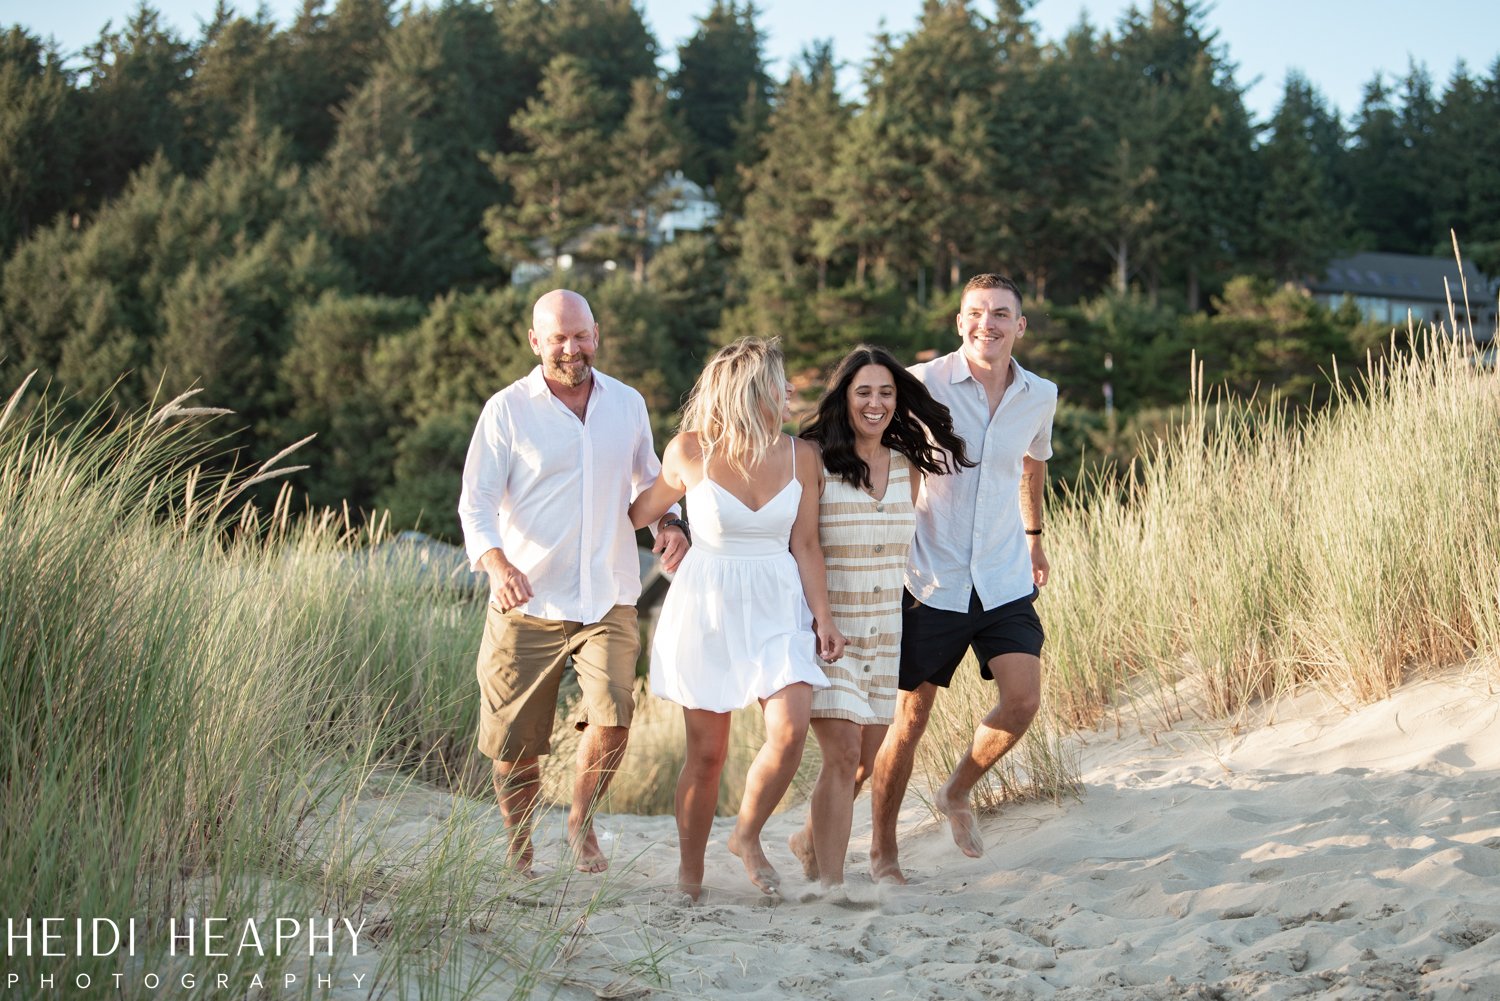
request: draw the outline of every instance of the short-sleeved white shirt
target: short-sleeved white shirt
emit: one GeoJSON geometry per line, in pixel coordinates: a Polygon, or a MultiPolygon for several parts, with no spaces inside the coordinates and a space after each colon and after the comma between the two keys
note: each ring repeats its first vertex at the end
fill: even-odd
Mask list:
{"type": "Polygon", "coordinates": [[[547,388],[540,366],[488,399],[475,428],[467,455],[458,510],[472,567],[487,550],[498,547],[528,577],[535,597],[517,608],[524,614],[555,620],[596,623],[616,604],[635,604],[641,593],[640,568],[634,533],[626,513],[630,502],[655,480],[660,471],[644,400],[636,390],[596,370],[583,422],[547,388]]]}
{"type": "Polygon", "coordinates": [[[960,350],[909,369],[952,414],[955,431],[965,440],[968,457],[980,464],[973,468],[959,468],[945,476],[926,476],[917,501],[915,536],[905,579],[906,588],[929,607],[958,612],[967,611],[974,592],[987,610],[1028,595],[1033,591],[1032,569],[1020,513],[1019,490],[1025,456],[1044,461],[1051,457],[1051,433],[1057,398],[1057,385],[1025,370],[1012,358],[1013,379],[992,417],[985,387],[973,376],[960,350]]]}

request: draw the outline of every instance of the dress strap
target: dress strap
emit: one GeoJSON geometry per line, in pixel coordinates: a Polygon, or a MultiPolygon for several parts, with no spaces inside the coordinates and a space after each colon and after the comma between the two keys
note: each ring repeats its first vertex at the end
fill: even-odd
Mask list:
{"type": "Polygon", "coordinates": [[[796,439],[789,435],[788,438],[792,443],[792,452],[791,477],[794,481],[796,478],[796,439]]]}

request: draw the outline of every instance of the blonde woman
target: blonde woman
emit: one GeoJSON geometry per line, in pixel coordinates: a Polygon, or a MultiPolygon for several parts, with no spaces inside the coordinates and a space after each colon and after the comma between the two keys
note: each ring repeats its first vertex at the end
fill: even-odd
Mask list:
{"type": "Polygon", "coordinates": [[[765,894],[779,893],[779,876],[761,847],[761,829],[789,786],[802,756],[813,690],[828,684],[816,657],[832,662],[842,655],[845,639],[833,624],[817,530],[823,465],[816,447],[781,432],[788,397],[782,355],[775,342],[745,337],[715,354],[700,377],[685,409],[681,433],[666,446],[661,476],[629,506],[631,521],[638,528],[654,522],[685,494],[695,542],[679,568],[661,610],[651,648],[651,692],[683,706],[687,747],[675,801],[680,853],[679,890],[696,901],[702,893],[705,854],[729,742],[730,711],[760,701],[767,737],[747,773],[746,789],[728,848],[742,860],[751,882],[765,894]]]}

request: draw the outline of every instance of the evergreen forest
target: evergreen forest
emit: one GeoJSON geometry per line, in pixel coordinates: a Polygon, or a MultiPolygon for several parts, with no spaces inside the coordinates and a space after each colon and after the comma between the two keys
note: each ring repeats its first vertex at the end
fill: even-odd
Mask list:
{"type": "Polygon", "coordinates": [[[1207,383],[1297,408],[1325,404],[1327,372],[1359,370],[1393,333],[1315,304],[1298,285],[1338,255],[1359,250],[1448,255],[1454,234],[1482,271],[1500,275],[1500,67],[1410,65],[1400,78],[1373,73],[1359,107],[1345,119],[1303,75],[1290,75],[1269,122],[1247,112],[1232,55],[1212,31],[1210,5],[1192,0],[1145,0],[1113,26],[1079,25],[1059,42],[1041,41],[1024,0],[926,0],[913,30],[876,38],[854,97],[841,90],[831,44],[812,40],[785,76],[771,73],[753,0],[707,0],[694,32],[668,59],[633,0],[452,0],[411,8],[385,0],[308,0],[289,24],[220,4],[196,38],[180,37],[144,2],[77,56],[15,24],[0,32],[0,380],[7,395],[33,370],[80,413],[126,413],[196,388],[202,404],[233,409],[212,449],[221,466],[248,466],[309,435],[294,482],[307,504],[391,513],[392,523],[452,539],[463,452],[483,400],[534,364],[526,342],[530,304],[542,289],[565,284],[589,296],[604,334],[598,366],[641,390],[663,436],[709,351],[740,334],[780,335],[798,384],[811,399],[830,363],[859,341],[886,345],[905,358],[952,347],[956,289],[976,270],[1006,271],[1024,284],[1031,326],[1018,357],[1062,387],[1053,478],[1065,486],[1095,462],[1129,458],[1140,432],[1163,424],[1188,396],[1195,362],[1207,383]],[[720,216],[711,228],[657,241],[653,223],[672,207],[677,172],[712,194],[720,216]]]}

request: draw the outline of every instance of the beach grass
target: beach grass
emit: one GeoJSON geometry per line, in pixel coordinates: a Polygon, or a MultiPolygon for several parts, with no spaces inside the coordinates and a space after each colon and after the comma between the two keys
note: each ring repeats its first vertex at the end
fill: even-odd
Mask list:
{"type": "Polygon", "coordinates": [[[151,980],[225,975],[241,993],[258,977],[290,996],[322,996],[317,976],[362,976],[370,996],[506,996],[524,997],[556,984],[556,966],[573,925],[597,903],[587,894],[546,909],[514,900],[520,886],[534,898],[549,890],[508,870],[486,770],[473,760],[473,660],[483,608],[445,578],[381,557],[382,532],[334,511],[293,516],[288,492],[265,513],[246,503],[247,490],[287,469],[287,453],[240,472],[209,474],[201,461],[214,447],[201,425],[215,414],[181,399],[148,413],[66,420],[45,396],[22,384],[0,416],[0,717],[4,720],[0,846],[0,897],[11,920],[64,918],[68,941],[76,918],[138,924],[137,954],[42,956],[13,954],[6,969],[30,990],[92,982],[126,997],[160,996],[151,980]],[[345,938],[331,957],[232,949],[224,957],[174,955],[167,922],[216,917],[232,930],[248,921],[311,916],[363,923],[368,961],[357,959],[345,938]],[[451,797],[407,843],[392,842],[379,810],[397,782],[479,788],[483,799],[451,797]],[[477,941],[468,931],[501,929],[477,941]]]}

